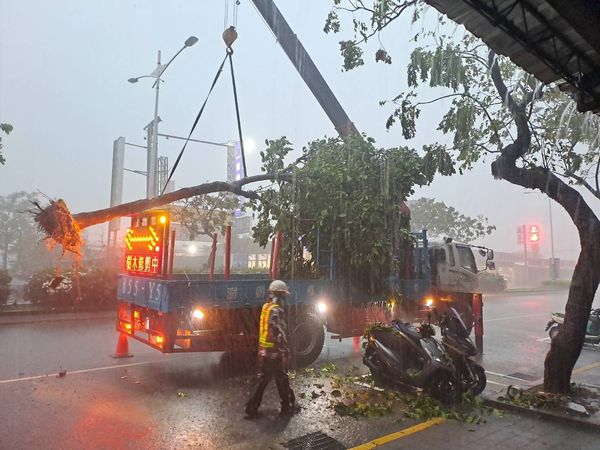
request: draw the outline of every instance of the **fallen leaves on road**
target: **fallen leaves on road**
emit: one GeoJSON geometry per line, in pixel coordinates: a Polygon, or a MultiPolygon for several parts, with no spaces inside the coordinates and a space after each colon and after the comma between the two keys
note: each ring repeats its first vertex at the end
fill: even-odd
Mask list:
{"type": "Polygon", "coordinates": [[[499,414],[491,408],[485,407],[481,398],[465,395],[461,404],[450,408],[446,407],[436,400],[420,391],[414,391],[400,392],[387,386],[380,387],[376,385],[371,376],[363,374],[358,366],[353,366],[343,374],[333,363],[322,367],[311,367],[294,373],[295,382],[300,389],[304,388],[306,392],[299,392],[298,396],[301,400],[307,398],[311,400],[322,399],[329,402],[327,406],[339,415],[357,418],[374,418],[394,414],[398,415],[398,420],[409,418],[424,420],[440,417],[462,421],[467,423],[476,424],[483,422],[486,414],[499,414]]]}

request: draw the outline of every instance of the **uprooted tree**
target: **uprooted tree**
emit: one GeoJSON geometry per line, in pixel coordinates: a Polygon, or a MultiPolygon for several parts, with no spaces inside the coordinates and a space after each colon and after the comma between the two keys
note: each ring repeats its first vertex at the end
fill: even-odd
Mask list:
{"type": "Polygon", "coordinates": [[[82,245],[81,230],[90,226],[106,222],[119,217],[141,212],[151,208],[155,208],[195,196],[219,192],[228,192],[251,199],[260,199],[259,195],[256,191],[242,189],[245,185],[268,180],[291,180],[290,172],[292,167],[282,167],[279,171],[255,176],[246,177],[233,182],[225,182],[221,181],[205,183],[197,186],[183,188],[154,198],[133,201],[109,208],[94,211],[72,214],[64,200],[51,200],[47,206],[43,207],[38,203],[34,202],[38,209],[32,211],[35,215],[34,220],[50,242],[62,246],[63,252],[67,251],[79,255],[82,245]]]}
{"type": "MultiPolygon", "coordinates": [[[[448,26],[443,15],[435,20],[435,32],[420,28],[410,39],[414,46],[407,69],[408,89],[389,101],[384,100],[379,103],[393,106],[386,127],[399,123],[404,138],[411,139],[416,136],[418,119],[427,104],[445,101],[450,103],[438,124],[438,134],[450,135],[450,144],[434,142],[424,147],[425,154],[446,163],[448,173],[470,169],[474,163],[494,156],[491,167],[493,177],[530,189],[538,189],[565,209],[578,230],[581,248],[569,292],[564,323],[558,337],[553,340],[545,361],[544,390],[562,394],[569,391],[572,371],[583,346],[586,326],[594,296],[600,282],[600,220],[579,191],[586,190],[600,200],[600,119],[590,113],[577,115],[574,103],[554,86],[545,86],[503,57],[499,57],[482,42],[469,34],[455,33],[455,26],[448,26]],[[433,98],[422,99],[422,91],[427,90],[433,98]]],[[[352,13],[354,38],[340,42],[346,70],[364,64],[362,44],[377,35],[380,43],[385,42],[384,28],[395,37],[405,29],[394,29],[392,25],[405,13],[412,14],[413,25],[421,19],[425,5],[421,0],[370,1],[335,0],[325,26],[325,32],[340,32],[342,28],[341,16],[352,13]]],[[[382,47],[375,54],[375,60],[391,64],[392,56],[382,47]]]]}

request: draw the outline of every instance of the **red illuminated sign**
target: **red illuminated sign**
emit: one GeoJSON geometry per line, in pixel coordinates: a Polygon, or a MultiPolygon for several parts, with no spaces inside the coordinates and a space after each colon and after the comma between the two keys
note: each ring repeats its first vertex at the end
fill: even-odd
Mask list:
{"type": "Polygon", "coordinates": [[[124,267],[125,272],[132,275],[145,276],[162,276],[165,265],[165,248],[167,244],[166,239],[168,235],[168,217],[164,211],[159,212],[147,213],[141,215],[132,217],[132,222],[131,227],[127,229],[125,237],[125,244],[124,267]]]}

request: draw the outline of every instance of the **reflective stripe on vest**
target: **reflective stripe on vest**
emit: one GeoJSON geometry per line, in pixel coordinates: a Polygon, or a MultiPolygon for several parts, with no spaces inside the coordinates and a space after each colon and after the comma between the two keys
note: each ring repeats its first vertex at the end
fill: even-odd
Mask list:
{"type": "Polygon", "coordinates": [[[278,306],[276,303],[265,303],[262,308],[260,317],[259,328],[259,347],[264,348],[273,348],[275,344],[268,340],[269,336],[269,322],[270,314],[272,309],[278,306]]]}

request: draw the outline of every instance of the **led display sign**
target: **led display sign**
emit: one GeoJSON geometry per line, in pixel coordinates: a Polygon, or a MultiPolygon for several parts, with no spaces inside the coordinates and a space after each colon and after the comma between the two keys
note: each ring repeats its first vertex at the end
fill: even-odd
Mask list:
{"type": "Polygon", "coordinates": [[[165,266],[166,248],[168,241],[169,215],[164,211],[152,211],[132,217],[131,226],[126,230],[125,239],[124,269],[126,273],[133,275],[157,277],[163,275],[165,266]]]}

